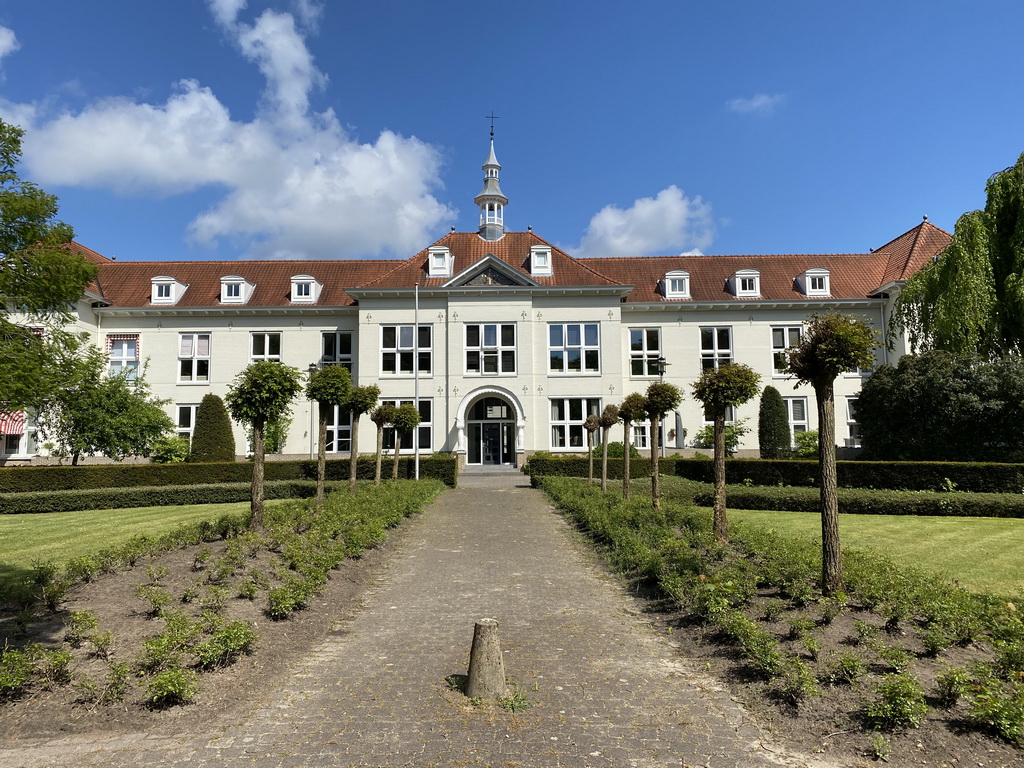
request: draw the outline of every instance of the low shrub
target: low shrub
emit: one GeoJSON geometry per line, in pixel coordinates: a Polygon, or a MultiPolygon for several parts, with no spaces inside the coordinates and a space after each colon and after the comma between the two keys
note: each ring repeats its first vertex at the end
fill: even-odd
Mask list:
{"type": "Polygon", "coordinates": [[[156,674],[147,686],[146,699],[147,705],[155,709],[163,709],[192,702],[199,692],[198,675],[194,672],[176,667],[171,667],[156,674]]]}
{"type": "Polygon", "coordinates": [[[193,650],[199,667],[206,669],[229,666],[237,661],[241,656],[251,653],[257,640],[257,633],[244,621],[234,621],[216,630],[209,638],[197,644],[193,650]]]}
{"type": "Polygon", "coordinates": [[[890,730],[905,727],[919,727],[927,710],[920,684],[915,677],[905,674],[893,674],[885,677],[877,686],[875,699],[867,704],[864,710],[865,719],[870,726],[877,729],[890,730]]]}

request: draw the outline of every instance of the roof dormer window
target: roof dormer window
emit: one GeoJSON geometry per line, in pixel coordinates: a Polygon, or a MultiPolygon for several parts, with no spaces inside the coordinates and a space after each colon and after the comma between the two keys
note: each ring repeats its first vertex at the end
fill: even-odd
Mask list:
{"type": "Polygon", "coordinates": [[[296,275],[291,278],[291,301],[294,303],[314,303],[318,300],[322,286],[316,279],[308,275],[296,275]]]}
{"type": "Polygon", "coordinates": [[[428,276],[433,277],[451,277],[452,271],[453,258],[450,249],[446,247],[437,246],[429,248],[428,263],[428,276]]]}
{"type": "Polygon", "coordinates": [[[738,298],[755,298],[760,296],[760,276],[758,270],[750,269],[747,269],[736,272],[732,279],[732,284],[733,294],[738,298]]]}
{"type": "Polygon", "coordinates": [[[687,271],[683,270],[674,270],[665,274],[662,283],[662,290],[663,294],[666,299],[686,299],[690,298],[690,290],[689,275],[687,271]]]}
{"type": "Polygon", "coordinates": [[[221,284],[220,301],[224,304],[245,304],[249,299],[255,286],[250,283],[243,278],[237,275],[229,275],[221,278],[221,284]]]}
{"type": "Polygon", "coordinates": [[[551,257],[551,249],[546,246],[532,246],[530,257],[530,273],[534,276],[551,276],[553,273],[551,257]]]}
{"type": "Polygon", "coordinates": [[[809,297],[824,297],[831,295],[830,274],[828,270],[823,268],[813,268],[807,270],[798,280],[803,293],[809,297]]]}
{"type": "Polygon", "coordinates": [[[178,281],[172,277],[163,275],[153,277],[151,283],[151,303],[155,304],[170,305],[177,303],[188,286],[178,281]]]}

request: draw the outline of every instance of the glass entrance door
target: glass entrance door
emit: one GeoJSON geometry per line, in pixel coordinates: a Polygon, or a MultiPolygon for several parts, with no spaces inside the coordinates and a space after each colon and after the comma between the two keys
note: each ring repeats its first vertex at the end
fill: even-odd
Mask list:
{"type": "Polygon", "coordinates": [[[515,453],[515,421],[508,418],[512,413],[507,403],[497,398],[489,397],[477,403],[469,409],[467,424],[467,463],[481,465],[510,465],[514,463],[515,453]]]}

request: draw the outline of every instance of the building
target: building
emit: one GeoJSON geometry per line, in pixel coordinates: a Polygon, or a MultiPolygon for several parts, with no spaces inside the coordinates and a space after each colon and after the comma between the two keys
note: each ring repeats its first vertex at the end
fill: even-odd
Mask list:
{"type": "MultiPolygon", "coordinates": [[[[574,452],[585,450],[584,418],[663,377],[687,395],[677,412],[666,420],[664,439],[669,450],[686,450],[706,420],[700,404],[689,397],[689,387],[703,369],[734,361],[748,364],[784,394],[792,432],[817,429],[813,392],[782,374],[783,351],[797,340],[808,314],[832,309],[862,315],[884,334],[894,298],[904,280],[945,248],[951,236],[926,221],[867,254],[574,258],[532,232],[506,232],[503,219],[508,200],[502,192],[492,137],[481,193],[473,200],[481,212],[478,232],[451,232],[407,260],[115,262],[78,245],[83,254],[101,266],[97,282],[78,307],[78,323],[108,355],[111,373],[145,371],[155,395],[166,400],[180,434],[190,436],[198,403],[206,393],[225,395],[232,380],[250,361],[278,360],[306,371],[311,365],[346,365],[358,384],[378,384],[386,402],[418,402],[422,422],[414,441],[420,452],[455,452],[465,464],[520,464],[533,451],[574,452]]],[[[857,447],[856,400],[866,370],[836,381],[837,438],[843,446],[857,447]]],[[[41,451],[31,420],[13,414],[0,423],[4,436],[0,461],[28,461],[41,451]]],[[[305,401],[295,403],[284,454],[309,457],[315,448],[314,409],[305,401]]],[[[333,413],[328,425],[328,451],[345,454],[349,449],[352,427],[346,413],[333,413]]],[[[756,452],[757,400],[738,408],[732,419],[748,419],[752,429],[740,447],[756,452]]],[[[886,339],[892,350],[879,349],[879,363],[890,362],[905,351],[903,339],[886,339]]],[[[632,439],[641,450],[649,445],[648,426],[639,424],[632,439]]],[[[372,446],[374,425],[364,418],[360,446],[372,446]]],[[[236,445],[246,445],[244,429],[236,427],[236,445]]]]}

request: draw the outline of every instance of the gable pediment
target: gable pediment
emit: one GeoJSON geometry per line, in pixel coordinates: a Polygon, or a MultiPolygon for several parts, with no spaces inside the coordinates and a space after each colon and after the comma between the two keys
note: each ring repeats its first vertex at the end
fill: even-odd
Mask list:
{"type": "Polygon", "coordinates": [[[488,254],[456,275],[442,286],[447,288],[468,287],[535,287],[539,285],[527,275],[491,254],[488,254]]]}

